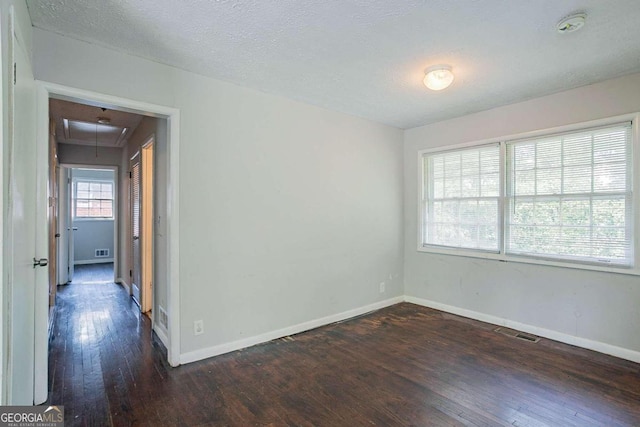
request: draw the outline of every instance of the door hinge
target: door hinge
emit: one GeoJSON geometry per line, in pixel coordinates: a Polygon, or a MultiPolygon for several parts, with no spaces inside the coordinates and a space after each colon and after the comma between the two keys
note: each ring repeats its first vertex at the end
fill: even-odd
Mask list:
{"type": "Polygon", "coordinates": [[[129,171],[129,178],[132,179],[132,173],[133,172],[129,171]]]}
{"type": "Polygon", "coordinates": [[[17,79],[17,63],[14,62],[13,67],[13,84],[16,85],[17,79]]]}
{"type": "Polygon", "coordinates": [[[129,271],[129,276],[132,277],[132,270],[129,271]]]}

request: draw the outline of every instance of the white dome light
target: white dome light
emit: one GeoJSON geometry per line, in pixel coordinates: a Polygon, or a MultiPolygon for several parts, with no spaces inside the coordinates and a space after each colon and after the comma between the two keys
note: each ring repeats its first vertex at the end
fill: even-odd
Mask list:
{"type": "Polygon", "coordinates": [[[432,90],[437,91],[442,90],[450,86],[453,82],[455,77],[451,70],[451,67],[447,65],[436,65],[438,66],[429,67],[425,72],[425,76],[423,81],[426,87],[432,90]]]}

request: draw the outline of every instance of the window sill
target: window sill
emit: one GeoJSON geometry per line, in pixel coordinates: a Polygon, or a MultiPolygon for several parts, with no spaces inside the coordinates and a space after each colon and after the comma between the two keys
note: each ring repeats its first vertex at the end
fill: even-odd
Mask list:
{"type": "Polygon", "coordinates": [[[640,276],[640,271],[637,267],[617,266],[618,267],[581,263],[574,263],[516,256],[484,251],[463,249],[445,248],[440,248],[428,246],[418,246],[417,250],[418,252],[434,254],[491,260],[501,262],[527,264],[584,270],[636,276],[640,276]]]}

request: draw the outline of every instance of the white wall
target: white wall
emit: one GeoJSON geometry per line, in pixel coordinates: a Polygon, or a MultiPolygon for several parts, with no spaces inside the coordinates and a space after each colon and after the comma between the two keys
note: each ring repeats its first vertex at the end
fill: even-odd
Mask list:
{"type": "Polygon", "coordinates": [[[36,77],[41,80],[181,109],[180,148],[180,251],[181,353],[188,353],[251,337],[370,304],[403,294],[402,261],[402,132],[397,129],[232,85],[36,29],[34,33],[36,77]],[[193,336],[193,321],[203,319],[205,334],[193,336]],[[386,294],[379,293],[379,283],[386,281],[386,294]]]}
{"type": "Polygon", "coordinates": [[[476,141],[640,111],[640,73],[621,78],[479,113],[405,131],[404,163],[405,167],[405,290],[407,295],[446,305],[561,333],[634,351],[640,351],[640,278],[636,276],[533,265],[512,262],[508,263],[470,258],[430,254],[417,251],[418,201],[418,187],[417,152],[422,149],[476,141]]]}
{"type": "MultiPolygon", "coordinates": [[[[12,84],[9,71],[11,67],[9,48],[11,37],[9,29],[9,10],[13,7],[17,34],[22,43],[31,63],[32,49],[32,29],[29,14],[24,0],[5,0],[0,2],[1,57],[0,65],[2,69],[1,76],[2,80],[0,92],[2,100],[0,112],[2,122],[0,144],[0,188],[2,188],[2,197],[0,203],[0,228],[2,232],[0,236],[0,316],[2,320],[0,327],[0,404],[30,404],[28,396],[34,396],[30,381],[34,376],[34,371],[9,373],[9,358],[11,353],[15,366],[26,365],[34,359],[34,348],[27,345],[16,347],[16,343],[23,344],[15,337],[23,337],[26,342],[33,336],[34,312],[33,306],[35,301],[33,291],[34,283],[18,283],[24,292],[12,293],[11,284],[8,279],[12,265],[12,251],[4,248],[11,248],[11,234],[16,239],[23,237],[18,230],[8,230],[7,219],[10,214],[8,201],[9,171],[9,157],[8,148],[10,127],[9,112],[9,89],[12,84]],[[12,310],[18,296],[21,300],[20,307],[12,310]],[[11,341],[12,347],[8,348],[11,341]]],[[[31,136],[31,131],[16,128],[14,133],[31,136]]],[[[16,117],[16,122],[29,123],[30,117],[16,117]]],[[[28,82],[23,82],[23,87],[28,86],[30,90],[33,85],[28,82]]],[[[30,106],[35,112],[35,98],[30,106]]],[[[23,70],[22,74],[31,74],[31,70],[23,70]]],[[[23,263],[24,259],[14,261],[23,263]]]]}
{"type": "MultiPolygon", "coordinates": [[[[113,262],[114,252],[114,219],[83,219],[73,218],[73,226],[78,229],[73,233],[74,237],[74,263],[79,264],[109,262],[113,262]],[[95,257],[95,249],[109,249],[109,257],[95,257]]],[[[108,181],[114,182],[114,192],[115,190],[115,171],[111,170],[83,169],[71,169],[72,182],[74,182],[79,179],[84,179],[108,181]]]]}

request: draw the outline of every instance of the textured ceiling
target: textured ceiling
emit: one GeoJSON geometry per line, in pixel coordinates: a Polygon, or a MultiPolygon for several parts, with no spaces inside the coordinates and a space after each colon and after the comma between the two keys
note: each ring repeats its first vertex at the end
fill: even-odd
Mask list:
{"type": "Polygon", "coordinates": [[[93,106],[81,104],[55,99],[49,99],[49,107],[50,117],[56,124],[56,141],[60,143],[109,147],[122,147],[138,126],[144,116],[125,112],[93,106]],[[109,124],[98,124],[98,118],[106,119],[109,124]]]}
{"type": "Polygon", "coordinates": [[[638,0],[482,0],[397,0],[281,0],[275,1],[253,0],[26,0],[34,26],[226,81],[403,128],[409,128],[640,71],[640,4],[638,0]],[[422,85],[423,69],[438,63],[450,63],[457,78],[451,88],[441,92],[430,92],[422,85]],[[561,35],[554,29],[560,18],[576,11],[588,12],[587,25],[576,33],[561,35]]]}

